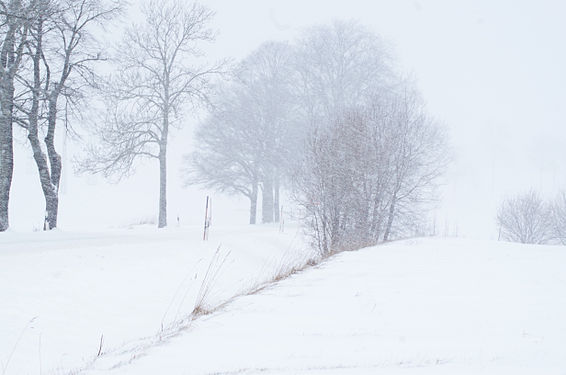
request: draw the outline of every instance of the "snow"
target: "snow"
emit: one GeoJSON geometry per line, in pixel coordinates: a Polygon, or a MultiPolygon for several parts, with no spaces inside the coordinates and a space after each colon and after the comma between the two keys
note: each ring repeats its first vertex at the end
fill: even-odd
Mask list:
{"type": "Polygon", "coordinates": [[[247,296],[251,287],[271,278],[292,255],[304,250],[305,242],[295,229],[281,235],[275,227],[215,228],[210,235],[232,249],[209,298],[211,306],[243,292],[214,312],[181,326],[179,332],[159,338],[160,325],[165,313],[171,323],[180,304],[180,316],[191,310],[194,293],[183,303],[178,290],[190,290],[200,282],[183,279],[200,278],[219,241],[199,242],[197,228],[165,231],[142,230],[76,235],[61,233],[1,237],[0,299],[0,359],[4,364],[23,328],[36,316],[23,335],[8,366],[7,374],[39,374],[39,351],[44,375],[55,369],[61,375],[73,368],[83,368],[82,374],[311,374],[370,374],[378,372],[397,374],[566,374],[566,294],[566,248],[454,239],[422,239],[402,241],[339,255],[247,296]],[[89,362],[98,353],[100,334],[104,333],[103,353],[95,362],[89,362]]]}
{"type": "Polygon", "coordinates": [[[213,306],[268,280],[287,263],[298,262],[308,253],[300,232],[291,226],[282,234],[273,226],[250,226],[212,227],[209,242],[202,242],[201,226],[160,230],[149,227],[101,232],[81,233],[56,231],[47,233],[3,233],[0,238],[0,374],[14,374],[65,373],[69,369],[81,367],[98,353],[102,334],[103,349],[108,351],[140,338],[153,335],[178,321],[191,312],[210,262],[220,245],[220,256],[227,256],[216,279],[212,280],[212,290],[204,302],[213,306]]]}

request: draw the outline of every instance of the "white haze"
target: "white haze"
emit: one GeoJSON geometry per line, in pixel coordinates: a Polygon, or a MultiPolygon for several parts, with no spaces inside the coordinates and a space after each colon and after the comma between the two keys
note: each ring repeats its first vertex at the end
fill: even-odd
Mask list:
{"type": "MultiPolygon", "coordinates": [[[[415,77],[431,113],[447,126],[454,153],[454,161],[446,177],[439,209],[435,212],[437,233],[484,238],[496,237],[495,218],[497,206],[504,196],[533,188],[550,197],[566,186],[566,168],[562,162],[566,156],[565,107],[563,101],[566,84],[566,27],[562,21],[566,6],[560,1],[421,1],[380,1],[354,0],[347,1],[299,0],[277,1],[253,0],[206,0],[204,4],[216,11],[215,26],[219,33],[216,43],[205,49],[212,59],[228,57],[241,59],[266,40],[291,40],[307,27],[340,19],[354,19],[381,35],[391,46],[403,69],[415,77]]],[[[134,176],[118,184],[111,184],[99,176],[73,176],[71,159],[81,153],[81,144],[68,139],[66,145],[60,211],[60,228],[121,226],[157,216],[157,163],[148,161],[140,163],[134,176]]],[[[174,226],[178,214],[182,224],[200,224],[203,215],[204,197],[209,193],[214,195],[215,222],[246,223],[248,211],[244,198],[227,197],[194,188],[184,189],[180,172],[182,156],[192,150],[191,136],[198,119],[188,110],[185,130],[172,133],[169,157],[169,221],[174,226]]],[[[10,207],[12,229],[22,232],[41,227],[44,204],[35,166],[23,134],[17,132],[15,170],[10,207]]],[[[63,135],[59,134],[59,142],[63,143],[63,135]]]]}

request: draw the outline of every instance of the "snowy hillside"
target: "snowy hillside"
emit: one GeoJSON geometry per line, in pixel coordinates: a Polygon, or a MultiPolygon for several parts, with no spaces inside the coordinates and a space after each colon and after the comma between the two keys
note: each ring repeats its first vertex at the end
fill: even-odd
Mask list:
{"type": "MultiPolygon", "coordinates": [[[[566,256],[565,248],[463,240],[430,239],[410,240],[342,254],[251,295],[239,297],[212,314],[198,318],[177,334],[158,339],[162,320],[167,325],[191,311],[205,271],[218,243],[213,240],[202,246],[196,229],[161,232],[150,230],[82,235],[39,233],[27,240],[13,233],[2,239],[1,264],[9,264],[0,275],[0,338],[0,358],[7,374],[67,374],[71,369],[83,368],[86,374],[129,374],[294,373],[367,374],[376,372],[430,374],[564,374],[566,353],[566,277],[563,270],[566,256]],[[48,237],[50,246],[39,247],[38,241],[48,237]],[[100,336],[104,334],[101,355],[92,363],[100,349],[100,336]]],[[[294,230],[280,235],[274,227],[217,229],[215,235],[231,250],[208,299],[211,306],[267,280],[286,262],[298,261],[297,253],[304,244],[294,230]],[[236,235],[245,231],[250,239],[243,243],[236,235]]]]}
{"type": "Polygon", "coordinates": [[[80,367],[97,355],[102,337],[102,351],[109,351],[141,338],[169,330],[192,311],[201,292],[204,278],[210,291],[204,296],[204,307],[212,307],[269,279],[290,264],[304,262],[309,253],[298,230],[290,227],[282,234],[276,226],[233,226],[224,228],[213,227],[208,242],[202,242],[202,227],[176,228],[160,231],[152,227],[92,233],[39,232],[31,234],[5,233],[0,239],[0,374],[4,375],[65,373],[69,369],[80,367]]]}
{"type": "MultiPolygon", "coordinates": [[[[371,374],[375,373],[426,374],[564,374],[566,353],[566,278],[563,270],[566,254],[565,248],[525,246],[500,243],[427,239],[401,242],[340,255],[320,266],[286,280],[256,295],[241,298],[222,311],[201,320],[179,337],[166,344],[136,355],[141,357],[130,365],[116,368],[111,374],[241,374],[267,373],[272,374],[371,374]]],[[[117,363],[111,359],[102,360],[89,374],[102,373],[117,363]]]]}

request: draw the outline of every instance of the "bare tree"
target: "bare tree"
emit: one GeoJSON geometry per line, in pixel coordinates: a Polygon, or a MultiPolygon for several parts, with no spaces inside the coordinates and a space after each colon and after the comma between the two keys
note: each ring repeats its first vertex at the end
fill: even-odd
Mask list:
{"type": "Polygon", "coordinates": [[[23,73],[17,78],[28,90],[26,94],[22,94],[15,103],[18,111],[24,115],[18,118],[18,122],[27,130],[28,138],[38,170],[42,189],[46,203],[46,211],[44,229],[56,229],[59,203],[59,188],[62,172],[62,161],[55,144],[55,137],[61,110],[61,98],[72,105],[80,102],[84,86],[93,84],[93,76],[92,63],[101,60],[101,49],[93,41],[92,28],[109,19],[119,10],[119,4],[113,1],[97,0],[37,0],[37,16],[30,28],[30,39],[27,48],[30,58],[30,74],[23,73]],[[40,141],[41,127],[45,127],[44,151],[40,141]]]}
{"type": "Polygon", "coordinates": [[[25,47],[28,39],[29,27],[35,15],[35,1],[11,0],[7,1],[0,1],[0,129],[0,231],[8,230],[9,224],[8,209],[14,164],[13,155],[13,104],[15,92],[15,78],[20,68],[25,52],[25,47]]]}
{"type": "Polygon", "coordinates": [[[420,106],[417,113],[413,107],[408,117],[409,107],[416,104],[407,102],[407,97],[398,95],[391,99],[375,99],[371,107],[362,106],[345,111],[330,124],[317,128],[311,137],[301,169],[296,175],[295,187],[297,200],[304,209],[309,231],[322,254],[353,249],[376,244],[381,240],[388,241],[394,233],[397,237],[410,232],[412,222],[423,217],[426,211],[425,203],[433,200],[438,179],[446,166],[446,149],[444,136],[435,123],[425,117],[420,106]]]}
{"type": "Polygon", "coordinates": [[[250,200],[250,213],[249,220],[250,224],[256,224],[258,192],[261,175],[261,149],[258,145],[259,141],[253,115],[241,109],[248,108],[246,97],[237,90],[231,88],[218,99],[209,117],[200,125],[195,134],[196,148],[193,153],[185,157],[185,180],[187,184],[199,184],[223,192],[233,194],[242,194],[250,200]]]}
{"type": "Polygon", "coordinates": [[[500,238],[508,241],[517,242],[528,244],[544,244],[549,242],[552,236],[551,231],[550,208],[535,191],[530,191],[528,193],[507,199],[502,203],[498,211],[497,220],[500,230],[500,238]]]}
{"type": "Polygon", "coordinates": [[[208,119],[200,125],[196,137],[197,150],[187,160],[187,183],[197,183],[223,191],[240,192],[250,199],[250,223],[255,224],[256,220],[258,186],[262,187],[262,222],[267,223],[278,221],[280,184],[290,173],[290,161],[297,150],[296,133],[298,123],[294,117],[296,102],[292,92],[293,73],[291,69],[292,53],[290,46],[285,43],[269,42],[261,46],[240,63],[232,81],[225,84],[217,91],[215,105],[208,119]]]}
{"type": "Polygon", "coordinates": [[[439,180],[445,171],[450,159],[450,154],[442,128],[427,114],[423,102],[416,91],[405,85],[401,93],[394,95],[387,105],[388,110],[385,118],[390,121],[389,154],[391,164],[387,219],[382,239],[387,242],[395,231],[398,236],[406,235],[418,226],[407,226],[411,223],[418,224],[418,218],[422,216],[422,206],[435,201],[435,191],[438,186],[439,180]]]}
{"type": "Polygon", "coordinates": [[[143,4],[144,22],[140,25],[131,25],[117,51],[118,71],[112,78],[107,90],[107,115],[105,123],[95,130],[100,141],[90,149],[89,156],[80,169],[95,173],[102,173],[107,176],[113,174],[122,177],[131,172],[135,160],[144,157],[158,160],[160,173],[159,214],[158,227],[167,226],[167,145],[171,126],[182,126],[181,115],[184,105],[188,103],[195,104],[206,100],[211,76],[220,73],[223,64],[202,66],[189,64],[202,56],[201,43],[214,41],[214,34],[209,26],[214,13],[197,3],[189,4],[179,0],[151,0],[143,4]]]}
{"type": "Polygon", "coordinates": [[[293,92],[293,87],[295,83],[295,73],[292,68],[293,60],[293,51],[287,43],[277,42],[268,42],[263,44],[243,61],[238,72],[237,80],[249,99],[249,107],[240,109],[254,113],[256,145],[261,156],[262,218],[264,224],[279,220],[279,206],[280,184],[288,175],[291,161],[297,150],[296,134],[298,123],[295,115],[297,108],[297,102],[293,92]]]}
{"type": "Polygon", "coordinates": [[[295,62],[294,66],[298,76],[297,93],[301,98],[306,125],[319,125],[332,122],[335,117],[356,106],[367,104],[371,98],[391,88],[397,81],[392,65],[392,59],[384,42],[376,35],[358,23],[351,21],[335,21],[331,24],[313,27],[305,32],[297,42],[295,62]]]}
{"type": "MultiPolygon", "coordinates": [[[[314,27],[302,35],[297,44],[294,66],[297,75],[296,94],[300,99],[300,114],[302,118],[303,139],[308,143],[307,150],[299,153],[295,169],[301,170],[297,178],[299,189],[321,188],[329,183],[341,184],[332,170],[332,163],[340,163],[357,162],[353,160],[346,160],[348,147],[357,148],[356,144],[347,145],[340,142],[349,142],[347,138],[335,138],[336,136],[357,138],[357,134],[345,134],[345,122],[362,123],[369,121],[367,117],[369,108],[375,105],[375,99],[389,94],[399,82],[394,71],[391,57],[384,42],[377,36],[355,22],[336,21],[331,24],[314,27]],[[316,170],[320,173],[318,183],[311,186],[304,177],[316,170]],[[331,169],[325,170],[334,177],[334,181],[326,181],[319,163],[325,164],[331,169]],[[344,146],[343,155],[337,154],[340,145],[344,146]],[[334,144],[335,149],[327,148],[327,144],[334,144]],[[324,127],[330,127],[330,134],[324,127]]],[[[384,188],[388,174],[384,162],[387,157],[379,153],[372,157],[385,159],[367,162],[371,165],[377,165],[383,169],[376,178],[374,189],[384,188]]],[[[362,215],[371,215],[381,218],[382,206],[386,206],[385,193],[380,193],[376,208],[360,207],[362,215]]],[[[332,244],[328,234],[317,242],[320,248],[327,252],[331,247],[344,246],[332,244]]],[[[376,221],[372,233],[383,235],[382,227],[385,225],[376,221]]],[[[305,209],[312,214],[315,207],[307,198],[305,209]]],[[[323,213],[323,218],[317,218],[318,224],[325,225],[323,220],[330,220],[323,213]]],[[[368,191],[363,194],[369,196],[377,193],[368,191]]],[[[320,198],[313,198],[317,203],[320,198]]],[[[337,164],[337,167],[348,164],[337,164]]],[[[315,195],[321,192],[314,190],[315,195]]]]}

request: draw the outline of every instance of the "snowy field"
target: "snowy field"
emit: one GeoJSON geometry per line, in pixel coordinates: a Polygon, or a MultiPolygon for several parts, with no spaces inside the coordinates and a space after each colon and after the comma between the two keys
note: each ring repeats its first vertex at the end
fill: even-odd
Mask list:
{"type": "Polygon", "coordinates": [[[453,239],[428,239],[410,240],[342,254],[251,295],[239,296],[213,313],[183,326],[178,334],[159,338],[162,322],[167,325],[191,311],[204,273],[220,239],[230,251],[208,298],[210,307],[271,278],[285,262],[299,261],[295,254],[306,245],[295,229],[281,235],[274,227],[215,229],[208,244],[201,244],[198,228],[159,232],[150,228],[99,234],[40,233],[22,236],[12,233],[1,237],[0,298],[0,359],[4,367],[9,359],[6,374],[66,374],[74,368],[85,374],[374,374],[566,374],[566,248],[453,239]],[[98,354],[101,334],[105,334],[101,354],[95,362],[90,361],[98,354]]]}
{"type": "Polygon", "coordinates": [[[209,242],[202,242],[202,227],[172,228],[160,231],[151,227],[88,233],[47,232],[27,233],[3,233],[0,237],[0,374],[5,375],[67,373],[69,369],[81,368],[98,354],[102,335],[102,352],[112,351],[145,337],[152,337],[163,331],[174,331],[177,323],[193,311],[205,277],[210,291],[204,296],[204,304],[213,307],[268,280],[288,264],[301,263],[308,252],[299,231],[291,226],[282,234],[276,226],[212,227],[209,242]],[[211,271],[205,276],[213,259],[211,271]]]}

